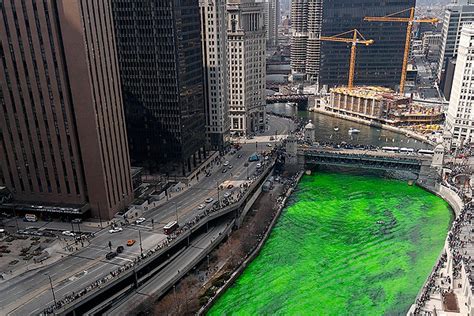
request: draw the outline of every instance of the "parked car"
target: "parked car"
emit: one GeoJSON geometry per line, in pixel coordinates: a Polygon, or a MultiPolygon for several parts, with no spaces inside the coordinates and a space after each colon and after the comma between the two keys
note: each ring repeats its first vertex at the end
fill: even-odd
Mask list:
{"type": "Polygon", "coordinates": [[[269,140],[272,141],[276,139],[272,136],[270,136],[269,140]]]}
{"type": "Polygon", "coordinates": [[[127,246],[133,246],[135,244],[136,240],[132,239],[131,239],[127,241],[127,246]]]}
{"type": "Polygon", "coordinates": [[[226,192],[224,195],[224,198],[227,198],[231,196],[231,193],[230,192],[226,192]]]}
{"type": "Polygon", "coordinates": [[[267,143],[267,147],[272,147],[274,146],[270,143],[267,143]]]}
{"type": "Polygon", "coordinates": [[[229,165],[228,168],[231,169],[234,167],[231,165],[229,165]]]}
{"type": "Polygon", "coordinates": [[[140,224],[146,221],[146,218],[142,217],[141,217],[136,220],[135,221],[136,224],[140,224]]]}
{"type": "Polygon", "coordinates": [[[230,183],[227,187],[227,189],[232,189],[234,186],[231,184],[230,183]]]}
{"type": "Polygon", "coordinates": [[[212,203],[214,201],[213,198],[209,197],[211,198],[208,198],[204,201],[207,203],[212,203]]]}
{"type": "Polygon", "coordinates": [[[223,164],[223,166],[228,166],[230,164],[229,161],[225,161],[223,164]]]}
{"type": "Polygon", "coordinates": [[[201,210],[205,208],[206,206],[204,204],[200,204],[198,207],[199,210],[201,210]]]}
{"type": "Polygon", "coordinates": [[[223,168],[225,169],[222,169],[222,173],[226,173],[227,172],[227,168],[223,168]]]}
{"type": "Polygon", "coordinates": [[[117,247],[116,252],[118,253],[122,253],[124,251],[124,247],[120,245],[120,246],[117,247]]]}
{"type": "Polygon", "coordinates": [[[73,237],[76,235],[72,232],[70,231],[64,231],[63,230],[62,235],[73,237]]]}
{"type": "Polygon", "coordinates": [[[112,229],[111,230],[110,228],[109,233],[113,233],[120,232],[123,230],[121,227],[117,227],[112,229]]]}
{"type": "Polygon", "coordinates": [[[110,252],[106,254],[106,258],[107,260],[111,260],[112,259],[118,255],[117,252],[110,252]]]}
{"type": "Polygon", "coordinates": [[[242,158],[242,154],[238,154],[237,157],[238,159],[242,158]]]}

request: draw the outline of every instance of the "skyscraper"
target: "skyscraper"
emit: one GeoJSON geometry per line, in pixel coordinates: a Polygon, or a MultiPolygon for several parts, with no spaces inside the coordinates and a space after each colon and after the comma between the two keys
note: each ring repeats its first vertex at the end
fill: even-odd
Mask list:
{"type": "MultiPolygon", "coordinates": [[[[362,45],[357,48],[357,54],[355,80],[355,85],[380,85],[394,88],[400,81],[406,34],[407,23],[364,22],[364,16],[384,16],[405,10],[415,6],[415,0],[400,1],[396,0],[328,0],[323,2],[322,9],[322,22],[321,35],[330,36],[342,33],[356,28],[363,34],[365,38],[374,40],[374,44],[366,47],[362,45]]],[[[320,83],[330,86],[347,84],[349,65],[350,50],[348,46],[340,43],[328,42],[321,42],[320,83]]],[[[396,16],[403,17],[409,17],[409,10],[396,16]]]]}
{"type": "Polygon", "coordinates": [[[205,157],[205,128],[206,124],[204,98],[204,75],[203,77],[200,13],[198,0],[175,0],[171,1],[153,0],[146,1],[126,0],[112,0],[118,50],[118,56],[122,83],[132,164],[140,165],[155,171],[186,175],[196,168],[205,157]]]}
{"type": "Polygon", "coordinates": [[[266,46],[266,33],[264,23],[263,7],[261,3],[256,3],[252,0],[228,0],[227,4],[228,16],[228,34],[229,100],[231,127],[231,132],[237,134],[244,135],[265,129],[265,102],[266,46]]]}
{"type": "Polygon", "coordinates": [[[225,0],[200,0],[201,24],[201,31],[203,54],[203,60],[205,84],[205,88],[204,92],[206,108],[206,132],[209,145],[214,149],[222,150],[229,141],[230,133],[229,107],[228,100],[228,83],[227,36],[227,12],[225,0]]]}
{"type": "Polygon", "coordinates": [[[263,4],[266,31],[267,43],[268,47],[275,47],[278,43],[278,28],[280,21],[280,0],[259,0],[255,1],[263,4]]]}
{"type": "Polygon", "coordinates": [[[462,25],[473,23],[474,21],[474,1],[464,0],[459,0],[446,7],[443,21],[441,45],[440,53],[437,66],[438,68],[437,76],[439,81],[443,84],[445,80],[444,75],[446,69],[449,62],[456,60],[461,33],[462,25]]]}
{"type": "Polygon", "coordinates": [[[57,213],[78,216],[90,209],[93,217],[112,218],[115,212],[125,207],[132,197],[130,167],[117,60],[111,14],[110,0],[64,0],[26,1],[6,0],[0,2],[0,170],[0,184],[5,184],[13,194],[17,210],[57,213]]]}
{"type": "Polygon", "coordinates": [[[473,100],[474,94],[470,87],[474,85],[473,61],[474,59],[474,26],[470,25],[463,25],[461,32],[461,36],[458,45],[458,51],[450,101],[447,115],[446,126],[446,131],[450,132],[452,136],[452,142],[457,145],[464,143],[471,143],[474,139],[474,121],[473,100]]]}
{"type": "Polygon", "coordinates": [[[321,45],[319,38],[321,34],[322,20],[322,0],[293,0],[291,10],[291,19],[292,23],[291,30],[291,67],[293,73],[297,73],[306,74],[308,79],[316,81],[319,75],[320,59],[320,49],[321,45]]]}

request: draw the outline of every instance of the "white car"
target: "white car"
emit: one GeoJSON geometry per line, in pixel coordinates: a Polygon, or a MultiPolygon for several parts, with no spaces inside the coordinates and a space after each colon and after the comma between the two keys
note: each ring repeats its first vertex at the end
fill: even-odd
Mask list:
{"type": "Polygon", "coordinates": [[[76,235],[72,232],[70,231],[64,231],[63,230],[62,235],[73,237],[76,235]]]}
{"type": "Polygon", "coordinates": [[[208,198],[204,201],[207,203],[212,203],[214,201],[213,198],[208,198]]]}
{"type": "Polygon", "coordinates": [[[121,232],[123,229],[120,227],[115,227],[117,228],[110,229],[109,232],[109,233],[113,234],[111,233],[121,232]]]}
{"type": "Polygon", "coordinates": [[[201,210],[205,208],[206,206],[204,204],[200,204],[198,207],[199,210],[201,210]]]}
{"type": "Polygon", "coordinates": [[[232,194],[230,192],[226,192],[224,195],[224,198],[227,198],[231,196],[232,194]]]}
{"type": "Polygon", "coordinates": [[[229,161],[225,161],[223,164],[223,166],[228,166],[229,165],[229,161]]]}
{"type": "Polygon", "coordinates": [[[271,143],[267,143],[267,147],[272,147],[273,145],[271,143]]]}
{"type": "Polygon", "coordinates": [[[261,168],[262,166],[261,162],[260,164],[259,162],[256,166],[257,169],[261,168]]]}
{"type": "Polygon", "coordinates": [[[136,224],[140,224],[146,221],[146,218],[141,217],[136,220],[135,221],[136,224]]]}

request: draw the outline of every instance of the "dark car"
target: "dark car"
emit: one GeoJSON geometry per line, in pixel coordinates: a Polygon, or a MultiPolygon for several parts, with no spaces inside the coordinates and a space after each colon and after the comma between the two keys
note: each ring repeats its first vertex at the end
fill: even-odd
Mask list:
{"type": "Polygon", "coordinates": [[[106,259],[110,260],[117,256],[117,252],[110,252],[106,254],[106,259]]]}
{"type": "Polygon", "coordinates": [[[118,246],[116,250],[117,253],[122,253],[124,251],[124,247],[122,246],[118,246]]]}

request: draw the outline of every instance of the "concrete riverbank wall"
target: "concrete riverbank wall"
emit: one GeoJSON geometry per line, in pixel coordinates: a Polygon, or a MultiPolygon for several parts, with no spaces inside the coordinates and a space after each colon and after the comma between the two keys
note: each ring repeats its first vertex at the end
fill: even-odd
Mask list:
{"type": "MultiPolygon", "coordinates": [[[[213,305],[225,292],[228,288],[232,286],[237,279],[245,270],[250,263],[259,255],[262,248],[266,242],[278,220],[280,216],[282,211],[286,205],[288,199],[291,195],[296,187],[296,186],[290,188],[286,193],[281,205],[278,209],[269,226],[263,237],[256,247],[246,259],[242,263],[238,268],[225,283],[216,293],[213,298],[211,298],[209,302],[198,311],[197,315],[204,315],[213,305]]],[[[296,180],[296,184],[299,182],[304,173],[301,171],[298,175],[296,180]]]]}

